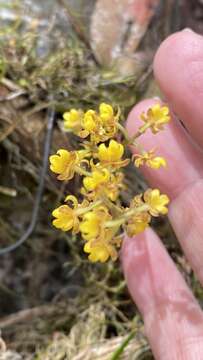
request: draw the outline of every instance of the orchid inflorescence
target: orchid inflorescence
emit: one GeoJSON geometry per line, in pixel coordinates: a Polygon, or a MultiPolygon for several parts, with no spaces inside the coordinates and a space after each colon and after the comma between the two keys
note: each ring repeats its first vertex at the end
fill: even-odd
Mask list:
{"type": "Polygon", "coordinates": [[[156,169],[166,166],[166,159],[155,155],[155,150],[145,151],[139,143],[137,139],[149,129],[155,134],[161,130],[170,119],[168,106],[153,105],[146,113],[142,113],[140,117],[143,122],[131,139],[127,132],[120,122],[120,113],[119,109],[115,112],[111,105],[102,102],[99,107],[99,111],[91,110],[85,111],[73,109],[63,114],[63,131],[71,132],[81,138],[80,149],[69,151],[65,149],[59,149],[55,155],[50,156],[50,169],[57,174],[58,180],[68,181],[78,174],[82,177],[82,185],[80,191],[81,202],[73,195],[66,196],[65,203],[53,211],[53,226],[64,231],[71,230],[73,234],[80,233],[85,242],[84,251],[89,254],[89,260],[104,262],[111,258],[115,260],[118,255],[117,250],[121,245],[124,232],[131,237],[140,233],[148,227],[152,217],[166,214],[169,201],[167,195],[161,194],[158,189],[149,189],[142,194],[136,195],[131,201],[128,207],[124,206],[119,196],[121,192],[125,190],[124,177],[122,170],[131,160],[136,167],[147,166],[156,169]],[[137,152],[131,159],[124,157],[125,145],[133,146],[137,152]],[[122,134],[123,139],[122,143],[118,141],[122,134]]]}

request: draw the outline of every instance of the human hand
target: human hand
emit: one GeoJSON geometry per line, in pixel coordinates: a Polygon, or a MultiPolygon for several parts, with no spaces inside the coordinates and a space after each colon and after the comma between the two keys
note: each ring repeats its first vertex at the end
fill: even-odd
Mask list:
{"type": "MultiPolygon", "coordinates": [[[[203,284],[203,150],[203,98],[203,37],[187,29],[172,35],[163,42],[157,52],[154,62],[154,70],[156,79],[172,110],[183,122],[191,137],[185,131],[173,114],[171,122],[164,131],[155,136],[149,131],[141,137],[141,141],[147,151],[156,146],[160,154],[167,160],[168,168],[155,171],[149,168],[143,169],[143,173],[149,181],[151,186],[158,188],[170,197],[169,218],[184,252],[201,283],[203,284]]],[[[132,239],[126,238],[124,242],[121,255],[125,277],[132,297],[143,315],[146,332],[155,358],[161,360],[203,360],[203,313],[193,295],[159,239],[151,228],[132,239]]],[[[127,123],[127,128],[130,133],[134,133],[139,125],[139,115],[157,101],[152,99],[143,101],[134,107],[129,116],[127,123]]]]}

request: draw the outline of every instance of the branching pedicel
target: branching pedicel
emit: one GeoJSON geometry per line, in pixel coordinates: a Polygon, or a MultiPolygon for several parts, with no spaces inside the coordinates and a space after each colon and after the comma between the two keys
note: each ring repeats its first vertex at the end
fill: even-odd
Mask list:
{"type": "Polygon", "coordinates": [[[89,254],[89,259],[93,262],[99,261],[104,262],[111,257],[114,261],[118,255],[117,250],[121,245],[124,231],[131,237],[145,230],[149,225],[151,218],[167,213],[167,205],[169,201],[167,195],[160,194],[159,189],[149,189],[145,192],[134,197],[128,207],[123,207],[119,198],[120,189],[125,189],[122,168],[132,160],[137,168],[143,165],[156,169],[166,165],[165,159],[155,155],[154,149],[148,152],[143,150],[137,139],[149,129],[155,134],[163,129],[164,124],[168,123],[170,119],[168,107],[157,104],[153,106],[146,113],[140,114],[143,124],[131,139],[126,131],[119,122],[120,112],[115,113],[111,105],[103,103],[99,106],[99,112],[92,110],[84,111],[73,109],[63,114],[65,131],[74,133],[82,139],[81,149],[73,151],[62,149],[58,150],[57,154],[50,156],[50,169],[58,175],[58,179],[67,181],[73,178],[76,173],[82,177],[82,186],[80,192],[83,199],[80,203],[75,196],[70,195],[65,198],[66,204],[60,206],[53,211],[53,225],[64,231],[72,230],[73,234],[80,232],[85,242],[84,251],[89,254]],[[137,150],[137,155],[133,155],[131,159],[123,159],[125,145],[134,146],[137,150]],[[120,132],[125,137],[122,144],[117,141],[120,132]]]}

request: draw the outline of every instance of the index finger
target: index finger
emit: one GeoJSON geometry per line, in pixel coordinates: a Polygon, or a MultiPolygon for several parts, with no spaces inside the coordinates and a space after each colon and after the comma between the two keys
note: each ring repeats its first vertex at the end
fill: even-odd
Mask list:
{"type": "Polygon", "coordinates": [[[191,134],[195,141],[201,146],[203,146],[203,117],[202,119],[203,109],[203,37],[187,29],[170,36],[162,43],[156,54],[154,61],[154,71],[156,79],[167,100],[170,104],[191,134]]]}

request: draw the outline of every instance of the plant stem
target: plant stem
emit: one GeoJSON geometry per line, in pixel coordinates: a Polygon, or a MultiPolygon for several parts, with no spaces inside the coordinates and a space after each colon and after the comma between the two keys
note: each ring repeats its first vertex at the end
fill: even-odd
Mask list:
{"type": "Polygon", "coordinates": [[[102,200],[99,200],[95,202],[89,205],[89,206],[85,208],[81,208],[77,210],[77,213],[79,216],[82,215],[87,212],[102,204],[102,200]]]}
{"type": "Polygon", "coordinates": [[[133,209],[130,209],[119,218],[116,220],[107,221],[105,225],[105,227],[110,228],[115,226],[119,226],[125,223],[128,218],[137,213],[139,213],[138,214],[142,212],[147,211],[149,210],[149,206],[146,204],[145,204],[141,206],[133,209]]]}
{"type": "Polygon", "coordinates": [[[133,338],[135,335],[135,331],[132,331],[116,350],[111,357],[110,360],[118,360],[126,347],[133,338]]]}
{"type": "Polygon", "coordinates": [[[80,175],[89,176],[87,177],[92,177],[92,176],[91,172],[87,171],[81,167],[76,165],[75,168],[76,172],[80,175]]]}

